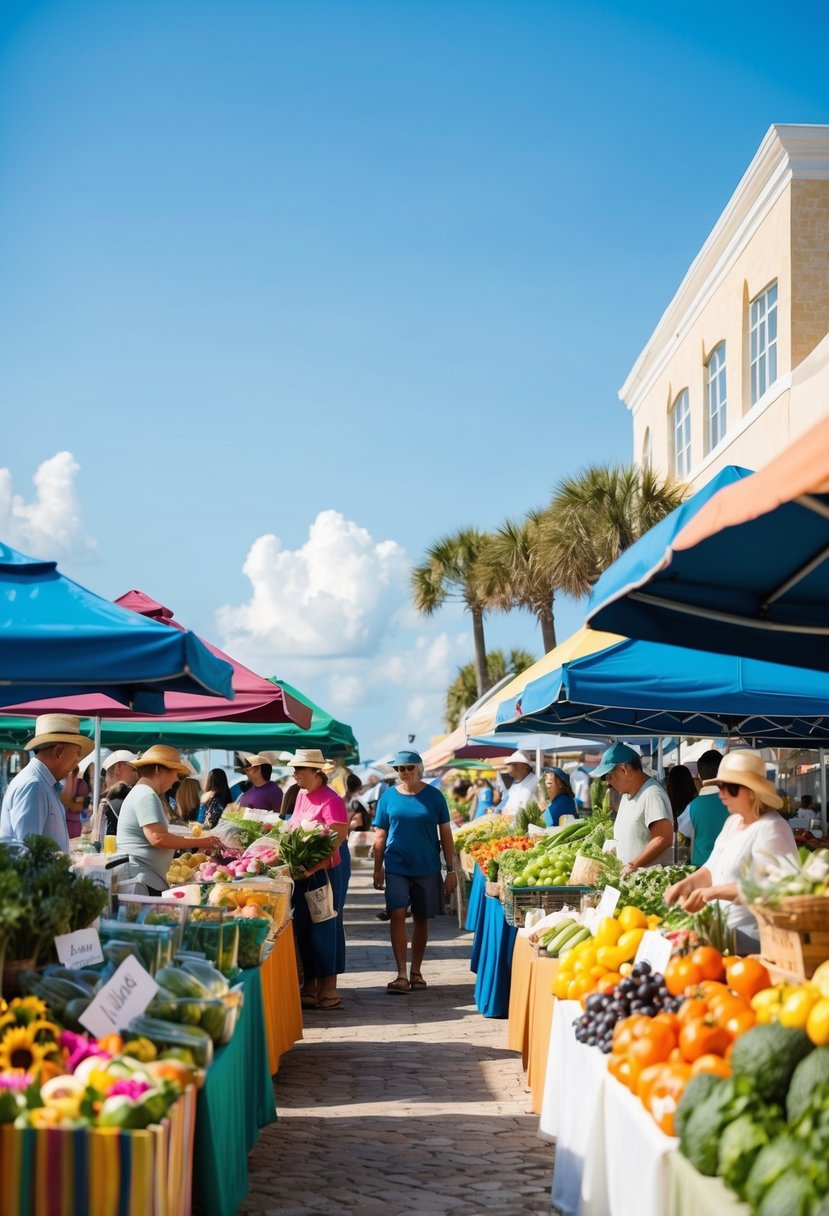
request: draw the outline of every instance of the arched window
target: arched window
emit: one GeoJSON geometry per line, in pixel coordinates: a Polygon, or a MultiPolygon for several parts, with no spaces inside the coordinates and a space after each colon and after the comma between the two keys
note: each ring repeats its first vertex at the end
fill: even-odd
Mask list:
{"type": "Polygon", "coordinates": [[[641,464],[644,471],[650,470],[653,466],[653,451],[652,436],[649,428],[646,428],[643,440],[641,464]]]}
{"type": "Polygon", "coordinates": [[[684,389],[676,398],[671,412],[673,443],[673,472],[678,478],[688,477],[691,467],[691,424],[689,398],[688,390],[684,389]]]}
{"type": "Polygon", "coordinates": [[[777,379],[777,308],[778,286],[776,281],[750,303],[750,405],[754,405],[777,379]]]}
{"type": "Polygon", "coordinates": [[[713,351],[706,366],[707,372],[706,388],[707,406],[707,430],[706,439],[708,452],[712,451],[725,438],[727,421],[726,412],[726,349],[725,342],[721,342],[713,351]]]}

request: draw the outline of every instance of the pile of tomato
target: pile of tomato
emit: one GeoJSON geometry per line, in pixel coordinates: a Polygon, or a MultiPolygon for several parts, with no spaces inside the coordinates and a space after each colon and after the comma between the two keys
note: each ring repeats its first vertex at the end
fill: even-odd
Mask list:
{"type": "Polygon", "coordinates": [[[705,945],[686,956],[674,957],[665,968],[664,983],[673,996],[685,998],[675,1012],[661,1011],[653,1017],[634,1015],[616,1024],[608,1066],[611,1073],[637,1096],[665,1134],[674,1135],[674,1113],[688,1079],[702,1071],[725,1077],[730,1076],[729,1056],[733,1042],[757,1022],[751,1000],[771,983],[767,970],[756,958],[723,957],[718,951],[705,945]]]}

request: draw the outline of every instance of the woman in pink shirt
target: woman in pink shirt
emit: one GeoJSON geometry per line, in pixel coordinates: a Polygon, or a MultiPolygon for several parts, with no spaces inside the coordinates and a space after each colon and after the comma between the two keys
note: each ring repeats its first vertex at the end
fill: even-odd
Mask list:
{"type": "MultiPolygon", "coordinates": [[[[345,939],[342,913],[344,876],[338,847],[330,857],[307,870],[294,885],[294,928],[303,972],[302,1007],[328,1010],[340,1007],[342,1002],[337,990],[337,975],[345,970],[345,939]],[[306,891],[318,888],[325,879],[331,883],[337,917],[316,924],[311,919],[305,897],[306,891]]],[[[339,846],[346,838],[348,829],[348,812],[343,799],[327,785],[328,775],[336,767],[324,759],[319,749],[299,749],[289,762],[300,790],[288,827],[295,827],[306,821],[311,820],[336,832],[339,846]]]]}

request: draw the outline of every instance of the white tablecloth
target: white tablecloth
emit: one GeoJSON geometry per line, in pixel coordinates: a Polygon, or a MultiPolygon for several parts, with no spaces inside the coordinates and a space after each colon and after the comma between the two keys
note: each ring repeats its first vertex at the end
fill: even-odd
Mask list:
{"type": "Polygon", "coordinates": [[[668,1209],[668,1156],[678,1143],[661,1132],[636,1098],[607,1073],[607,1059],[595,1048],[587,1048],[576,1041],[571,1024],[582,1013],[578,1002],[557,1002],[553,1019],[545,1089],[538,1136],[556,1141],[552,1202],[566,1216],[664,1216],[668,1209]]]}

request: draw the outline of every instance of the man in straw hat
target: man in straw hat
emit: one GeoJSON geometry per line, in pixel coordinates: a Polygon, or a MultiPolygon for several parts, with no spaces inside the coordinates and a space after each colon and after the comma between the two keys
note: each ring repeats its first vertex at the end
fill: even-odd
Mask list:
{"type": "Polygon", "coordinates": [[[279,785],[271,779],[272,773],[272,764],[267,755],[259,754],[240,753],[246,778],[251,782],[251,786],[242,794],[238,801],[240,806],[256,810],[273,812],[275,816],[280,813],[283,797],[283,792],[279,785]]]}
{"type": "Polygon", "coordinates": [[[93,741],[80,733],[78,716],[50,713],[36,718],[35,735],[24,746],[34,754],[28,764],[11,782],[4,797],[0,814],[0,842],[22,842],[28,834],[49,835],[64,851],[69,852],[69,841],[64,808],[60,798],[60,784],[93,749],[93,741]]]}

